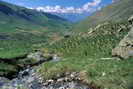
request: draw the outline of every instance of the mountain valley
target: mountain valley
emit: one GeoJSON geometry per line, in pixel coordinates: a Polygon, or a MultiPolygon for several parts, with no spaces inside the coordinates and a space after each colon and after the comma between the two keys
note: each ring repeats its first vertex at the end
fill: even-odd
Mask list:
{"type": "Polygon", "coordinates": [[[68,20],[63,18],[53,14],[44,12],[39,12],[33,9],[27,9],[27,8],[14,5],[1,1],[0,2],[0,88],[5,89],[133,89],[133,54],[133,5],[132,7],[133,1],[131,0],[119,0],[107,6],[98,11],[94,12],[91,16],[89,16],[84,20],[77,23],[73,23],[68,20]]]}

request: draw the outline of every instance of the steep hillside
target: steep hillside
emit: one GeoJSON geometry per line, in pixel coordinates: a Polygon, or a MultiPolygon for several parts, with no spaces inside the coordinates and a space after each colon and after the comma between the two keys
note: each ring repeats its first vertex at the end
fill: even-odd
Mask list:
{"type": "Polygon", "coordinates": [[[118,22],[128,19],[133,13],[133,0],[121,0],[117,1],[108,6],[105,6],[107,7],[101,9],[101,10],[96,12],[87,18],[85,18],[87,19],[83,21],[76,25],[75,30],[80,32],[81,31],[86,31],[88,28],[93,27],[99,24],[99,23],[109,21],[118,22]]]}
{"type": "Polygon", "coordinates": [[[66,20],[55,15],[49,14],[50,13],[39,12],[35,10],[28,9],[23,7],[21,7],[14,5],[1,1],[0,2],[0,44],[0,57],[9,57],[16,56],[19,54],[23,54],[32,47],[42,43],[44,43],[48,40],[47,39],[52,37],[52,34],[56,34],[58,36],[68,30],[70,26],[70,23],[66,20]]]}
{"type": "MultiPolygon", "coordinates": [[[[59,39],[62,34],[69,29],[70,25],[70,23],[66,20],[55,15],[49,14],[50,13],[39,12],[35,10],[29,9],[22,7],[14,5],[1,1],[0,2],[0,76],[10,76],[10,74],[18,72],[19,68],[21,68],[21,65],[18,64],[20,64],[24,65],[24,64],[28,62],[25,60],[27,54],[31,52],[35,49],[37,49],[41,47],[45,44],[50,40],[54,41],[53,38],[54,38],[53,35],[57,35],[55,36],[59,39]]],[[[30,64],[32,61],[28,61],[30,64]]]]}
{"type": "Polygon", "coordinates": [[[48,29],[53,29],[51,30],[62,28],[64,27],[64,29],[66,24],[67,24],[66,20],[55,15],[49,14],[50,13],[38,12],[34,10],[28,9],[27,9],[23,7],[16,6],[11,4],[0,1],[0,19],[1,19],[0,21],[1,29],[3,29],[5,28],[4,32],[5,31],[7,30],[6,27],[7,24],[9,28],[10,26],[10,31],[14,31],[16,27],[24,29],[30,29],[34,30],[38,28],[39,30],[39,28],[43,28],[45,31],[46,27],[48,29]]]}
{"type": "Polygon", "coordinates": [[[55,15],[65,18],[70,21],[74,23],[76,23],[83,20],[84,19],[91,14],[87,13],[81,13],[83,14],[75,13],[70,14],[72,13],[56,13],[55,15]]]}

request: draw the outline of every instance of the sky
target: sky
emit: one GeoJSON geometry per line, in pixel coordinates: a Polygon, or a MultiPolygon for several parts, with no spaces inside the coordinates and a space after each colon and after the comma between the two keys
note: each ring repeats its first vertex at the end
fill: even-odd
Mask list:
{"type": "Polygon", "coordinates": [[[18,5],[26,7],[31,9],[35,9],[39,11],[49,12],[56,13],[80,13],[78,14],[86,12],[91,13],[97,10],[100,10],[101,8],[102,7],[112,3],[112,0],[2,0],[4,1],[18,5]]]}

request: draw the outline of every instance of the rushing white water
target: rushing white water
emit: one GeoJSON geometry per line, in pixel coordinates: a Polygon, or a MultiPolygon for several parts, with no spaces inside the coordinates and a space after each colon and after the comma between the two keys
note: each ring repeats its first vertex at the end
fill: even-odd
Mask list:
{"type": "Polygon", "coordinates": [[[63,82],[57,83],[59,82],[53,83],[52,83],[45,85],[45,82],[43,82],[41,77],[37,74],[35,69],[31,68],[28,68],[23,71],[20,71],[17,78],[15,78],[11,80],[10,80],[3,78],[0,79],[0,89],[90,89],[86,87],[88,86],[86,86],[82,84],[78,84],[80,83],[73,81],[67,82],[63,82]]]}
{"type": "MultiPolygon", "coordinates": [[[[11,80],[6,79],[8,78],[0,77],[0,89],[90,89],[85,85],[81,84],[77,81],[72,81],[74,80],[68,81],[54,81],[52,80],[52,82],[48,82],[51,81],[51,80],[48,80],[44,81],[40,75],[36,72],[37,69],[37,65],[38,66],[43,63],[47,61],[57,62],[61,60],[60,59],[57,55],[54,55],[52,59],[48,60],[43,58],[41,53],[39,52],[33,54],[32,52],[32,56],[30,53],[30,57],[36,57],[34,58],[38,59],[37,63],[35,63],[34,66],[27,66],[27,68],[21,71],[17,74],[17,77],[11,80]],[[36,67],[33,67],[35,66],[36,66],[36,67]]],[[[63,78],[59,78],[59,80],[67,78],[65,77],[63,78]]]]}

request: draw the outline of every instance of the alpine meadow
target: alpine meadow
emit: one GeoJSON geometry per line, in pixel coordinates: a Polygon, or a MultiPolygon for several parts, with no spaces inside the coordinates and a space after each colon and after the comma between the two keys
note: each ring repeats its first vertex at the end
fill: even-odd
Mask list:
{"type": "Polygon", "coordinates": [[[75,1],[70,0],[70,3],[65,3],[69,1],[64,0],[60,1],[56,0],[30,0],[32,1],[24,0],[19,1],[15,0],[0,0],[0,89],[133,89],[133,24],[133,0],[83,0],[79,0],[75,1]],[[83,3],[86,2],[88,3],[81,7],[80,3],[83,3]],[[76,5],[76,1],[79,1],[76,5]],[[30,5],[33,8],[29,8],[30,5]]]}

